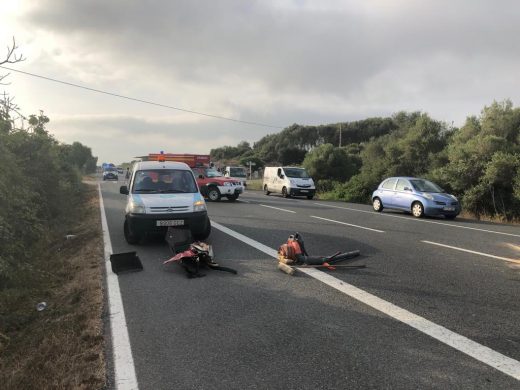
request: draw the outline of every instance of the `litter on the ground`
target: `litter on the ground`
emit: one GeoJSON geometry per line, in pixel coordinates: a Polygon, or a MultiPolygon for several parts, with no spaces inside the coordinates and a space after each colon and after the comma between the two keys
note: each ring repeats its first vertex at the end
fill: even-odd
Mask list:
{"type": "Polygon", "coordinates": [[[143,269],[142,263],[136,253],[137,252],[124,252],[126,253],[111,254],[110,257],[112,271],[117,274],[132,272],[142,271],[143,269]]]}
{"type": "Polygon", "coordinates": [[[162,263],[167,264],[177,262],[182,266],[186,272],[189,278],[202,277],[206,275],[200,272],[202,267],[206,267],[210,269],[223,271],[237,274],[237,271],[231,268],[222,266],[215,262],[212,246],[204,242],[198,241],[193,241],[190,230],[186,228],[176,227],[169,227],[165,238],[174,256],[162,263]]]}

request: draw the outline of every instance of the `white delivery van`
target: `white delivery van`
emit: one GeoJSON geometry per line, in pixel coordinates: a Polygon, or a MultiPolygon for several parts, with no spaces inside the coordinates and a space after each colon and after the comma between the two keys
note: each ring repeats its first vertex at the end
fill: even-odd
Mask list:
{"type": "Polygon", "coordinates": [[[315,185],[312,178],[309,176],[304,168],[294,167],[265,167],[264,171],[263,186],[263,190],[266,195],[273,193],[281,193],[284,197],[297,196],[306,196],[309,200],[314,197],[316,190],[315,185]]]}
{"type": "Polygon", "coordinates": [[[200,192],[192,171],[187,164],[179,162],[163,161],[146,161],[134,163],[128,185],[120,186],[120,193],[127,195],[127,202],[125,210],[124,233],[126,241],[130,244],[137,244],[146,233],[165,232],[169,226],[185,226],[189,228],[194,238],[200,240],[206,239],[210,235],[211,227],[204,199],[200,192]]]}
{"type": "Polygon", "coordinates": [[[235,181],[239,181],[243,187],[247,187],[246,186],[247,171],[245,167],[231,166],[226,166],[224,172],[224,176],[227,177],[234,179],[235,181]]]}

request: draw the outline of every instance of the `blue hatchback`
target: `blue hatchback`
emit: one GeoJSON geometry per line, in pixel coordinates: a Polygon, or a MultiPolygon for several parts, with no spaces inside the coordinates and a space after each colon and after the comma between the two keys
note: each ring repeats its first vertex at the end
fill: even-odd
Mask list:
{"type": "Polygon", "coordinates": [[[384,180],[372,194],[372,203],[375,211],[380,212],[385,208],[403,210],[412,213],[415,217],[419,218],[425,215],[437,216],[442,215],[449,219],[453,219],[460,213],[461,209],[460,203],[455,196],[445,193],[444,190],[435,184],[425,179],[410,177],[392,177],[384,180]]]}

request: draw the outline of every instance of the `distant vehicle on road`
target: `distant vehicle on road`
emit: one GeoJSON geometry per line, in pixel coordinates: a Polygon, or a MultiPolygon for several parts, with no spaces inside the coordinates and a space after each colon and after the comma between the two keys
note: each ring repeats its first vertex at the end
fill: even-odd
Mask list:
{"type": "Polygon", "coordinates": [[[407,177],[391,177],[384,180],[372,194],[372,199],[373,209],[380,213],[384,208],[401,210],[411,212],[413,216],[420,218],[425,215],[436,216],[441,215],[448,219],[454,219],[461,211],[460,203],[454,195],[448,194],[440,187],[432,182],[421,178],[407,177]]]}
{"type": "Polygon", "coordinates": [[[312,178],[308,174],[304,168],[294,167],[265,167],[264,171],[263,186],[263,190],[266,195],[273,193],[281,193],[283,197],[298,196],[306,196],[309,200],[314,197],[316,189],[312,178]]]}
{"type": "Polygon", "coordinates": [[[114,167],[106,167],[103,171],[103,180],[118,180],[118,172],[116,168],[114,167]]]}
{"type": "Polygon", "coordinates": [[[213,201],[218,201],[225,196],[229,201],[233,201],[237,200],[240,194],[243,193],[244,189],[240,181],[224,177],[222,173],[213,168],[205,167],[197,167],[192,168],[202,195],[213,201]]]}
{"type": "Polygon", "coordinates": [[[124,172],[122,167],[117,167],[117,170],[118,174],[123,174],[124,172]]]}
{"type": "Polygon", "coordinates": [[[231,166],[226,166],[224,172],[224,176],[235,180],[240,182],[242,186],[246,187],[247,183],[246,182],[247,175],[247,171],[245,167],[231,166]]]}

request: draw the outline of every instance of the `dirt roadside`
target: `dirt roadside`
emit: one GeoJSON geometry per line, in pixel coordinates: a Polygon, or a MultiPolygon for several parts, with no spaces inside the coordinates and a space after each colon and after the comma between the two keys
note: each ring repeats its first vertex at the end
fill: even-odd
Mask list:
{"type": "Polygon", "coordinates": [[[104,329],[104,266],[103,247],[97,186],[84,183],[81,199],[73,213],[52,242],[39,250],[40,255],[32,264],[25,288],[1,292],[2,306],[2,322],[0,346],[0,381],[3,389],[102,389],[106,387],[106,375],[104,329]],[[46,308],[39,312],[35,306],[40,302],[46,302],[46,308]]]}

